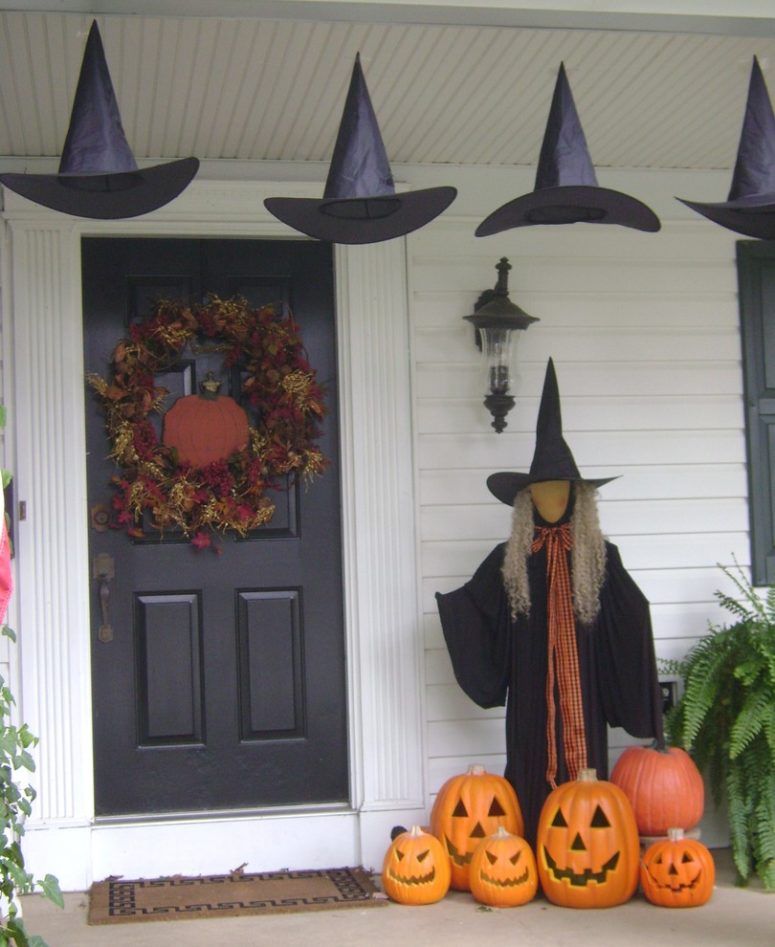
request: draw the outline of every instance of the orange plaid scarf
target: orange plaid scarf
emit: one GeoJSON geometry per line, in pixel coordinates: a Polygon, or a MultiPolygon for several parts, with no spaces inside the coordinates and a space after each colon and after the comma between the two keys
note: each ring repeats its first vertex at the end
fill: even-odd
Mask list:
{"type": "Polygon", "coordinates": [[[568,565],[568,553],[572,547],[572,537],[568,523],[552,527],[537,527],[531,549],[534,554],[545,546],[547,562],[547,624],[548,654],[546,686],[547,714],[547,762],[546,781],[556,789],[557,753],[555,730],[556,712],[554,695],[556,678],[558,686],[565,758],[569,780],[575,780],[580,770],[587,767],[587,753],[579,666],[572,599],[572,590],[568,565]]]}

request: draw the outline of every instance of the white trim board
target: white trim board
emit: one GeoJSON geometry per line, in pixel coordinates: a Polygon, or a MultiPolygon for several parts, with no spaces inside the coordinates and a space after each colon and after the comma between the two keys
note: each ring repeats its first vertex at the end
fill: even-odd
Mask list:
{"type": "Polygon", "coordinates": [[[250,870],[380,863],[393,823],[424,818],[422,644],[418,613],[405,247],[403,239],[364,247],[336,247],[335,264],[341,428],[342,507],[351,799],[344,809],[226,814],[181,818],[95,822],[92,783],[88,558],[84,430],[80,239],[87,235],[299,238],[263,210],[263,197],[278,193],[318,194],[317,185],[197,181],[175,202],[141,219],[102,222],[63,217],[6,192],[5,211],[12,280],[6,296],[13,341],[14,382],[9,407],[14,418],[17,499],[27,503],[27,518],[18,525],[17,588],[21,714],[41,740],[37,753],[37,798],[24,845],[28,866],[36,875],[54,872],[65,890],[79,890],[106,874],[143,875],[219,871],[249,859],[250,870]]]}

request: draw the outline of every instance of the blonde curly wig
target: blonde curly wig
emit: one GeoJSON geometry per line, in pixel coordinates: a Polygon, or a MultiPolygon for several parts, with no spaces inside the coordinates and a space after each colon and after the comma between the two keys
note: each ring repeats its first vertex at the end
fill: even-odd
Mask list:
{"type": "MultiPolygon", "coordinates": [[[[575,482],[573,486],[574,494],[574,507],[570,522],[572,535],[572,580],[574,613],[581,624],[589,624],[596,618],[600,608],[599,595],[605,576],[606,557],[604,537],[600,529],[596,500],[596,488],[583,482],[575,482]]],[[[512,619],[529,613],[531,604],[527,565],[534,533],[533,504],[529,488],[524,488],[515,497],[512,519],[512,530],[506,548],[502,570],[504,583],[511,608],[512,619]]]]}

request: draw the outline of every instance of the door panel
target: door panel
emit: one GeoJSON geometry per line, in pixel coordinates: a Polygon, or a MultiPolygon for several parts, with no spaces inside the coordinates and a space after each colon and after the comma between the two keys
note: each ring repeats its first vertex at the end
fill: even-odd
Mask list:
{"type": "MultiPolygon", "coordinates": [[[[326,390],[327,415],[320,446],[332,465],[313,483],[273,494],[278,510],[271,522],[242,539],[223,536],[220,553],[195,550],[182,534],[132,541],[122,531],[90,532],[90,556],[106,552],[115,562],[115,576],[109,583],[110,641],[100,641],[98,632],[102,619],[98,589],[94,584],[92,647],[96,811],[101,815],[335,802],[347,800],[346,697],[342,614],[335,331],[330,247],[307,241],[91,239],[83,240],[85,351],[87,370],[106,376],[111,352],[132,321],[149,315],[155,298],[242,294],[254,305],[290,305],[300,326],[309,358],[326,390]]],[[[223,372],[219,353],[187,352],[180,364],[156,379],[171,391],[165,406],[194,391],[207,370],[220,372],[226,392],[238,399],[239,373],[223,372]]],[[[89,503],[109,502],[109,479],[115,471],[96,401],[86,394],[89,503]]]]}

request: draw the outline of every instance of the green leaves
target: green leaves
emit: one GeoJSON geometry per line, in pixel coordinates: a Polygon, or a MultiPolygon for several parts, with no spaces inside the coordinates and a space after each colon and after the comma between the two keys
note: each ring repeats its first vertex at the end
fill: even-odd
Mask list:
{"type": "Polygon", "coordinates": [[[722,569],[740,594],[740,601],[718,592],[719,603],[736,619],[730,627],[710,627],[709,634],[698,642],[680,665],[685,684],[683,696],[666,720],[672,742],[690,749],[699,767],[707,774],[715,799],[726,802],[734,861],[741,883],[745,883],[755,872],[768,890],[775,890],[775,673],[775,588],[771,586],[763,596],[751,586],[739,566],[736,573],[722,569]]]}

